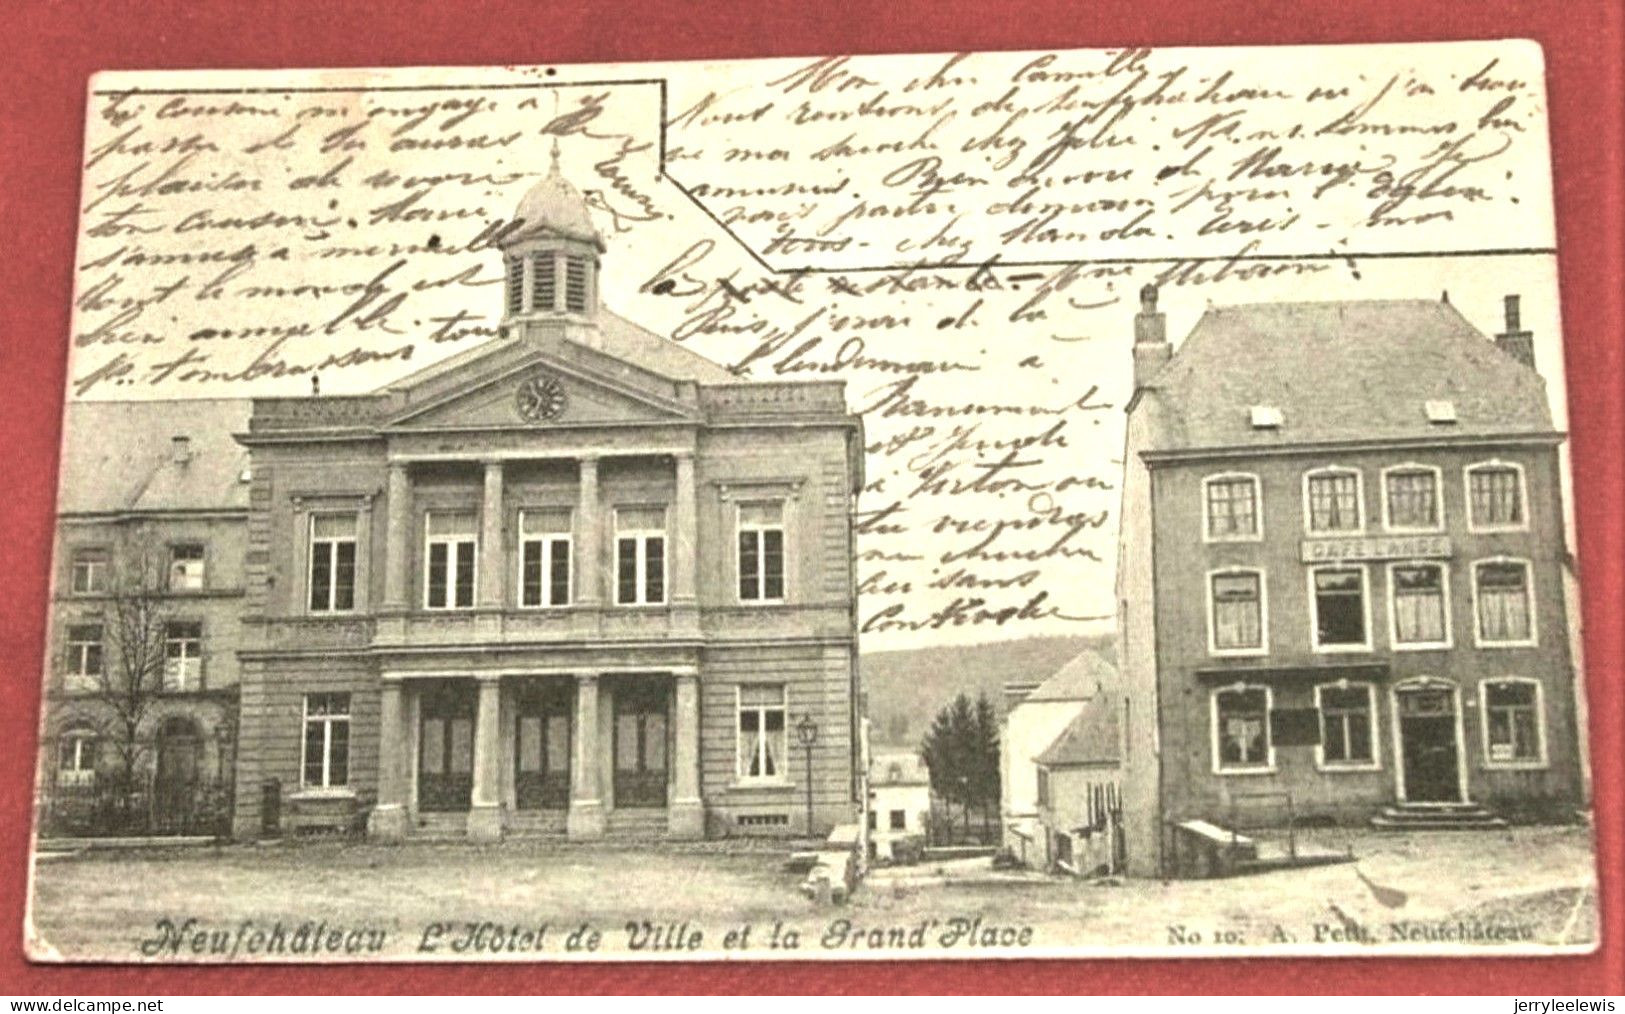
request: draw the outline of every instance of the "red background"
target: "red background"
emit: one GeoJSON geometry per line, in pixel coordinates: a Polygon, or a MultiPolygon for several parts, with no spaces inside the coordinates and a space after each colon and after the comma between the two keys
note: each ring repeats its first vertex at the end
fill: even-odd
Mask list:
{"type": "Polygon", "coordinates": [[[0,235],[10,248],[0,261],[5,310],[0,338],[0,461],[9,494],[0,501],[0,657],[0,745],[0,992],[79,994],[626,991],[851,993],[874,992],[1459,992],[1564,994],[1625,992],[1622,904],[1622,571],[1622,194],[1621,9],[1615,0],[1471,4],[1437,0],[1094,0],[1070,5],[1059,0],[714,1],[693,7],[665,0],[632,3],[452,2],[150,0],[146,2],[12,2],[6,5],[0,75],[0,235]],[[530,64],[985,49],[1411,41],[1531,37],[1545,46],[1554,148],[1561,278],[1588,667],[1605,948],[1587,958],[897,962],[698,965],[290,966],[182,969],[28,965],[21,951],[36,726],[87,77],[100,69],[530,64]]]}

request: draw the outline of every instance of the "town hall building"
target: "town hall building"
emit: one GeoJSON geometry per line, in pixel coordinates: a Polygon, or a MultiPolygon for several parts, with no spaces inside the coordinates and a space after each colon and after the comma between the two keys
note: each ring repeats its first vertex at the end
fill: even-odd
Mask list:
{"type": "Polygon", "coordinates": [[[1582,763],[1568,605],[1560,443],[1516,296],[1506,297],[1504,333],[1486,338],[1446,298],[1210,306],[1176,352],[1168,341],[1155,287],[1145,288],[1133,335],[1134,392],[1128,407],[1118,580],[1119,655],[1127,859],[1131,873],[1166,874],[1179,829],[1294,819],[1374,824],[1379,827],[1498,826],[1503,820],[1561,818],[1582,803],[1582,763]]]}
{"type": "Polygon", "coordinates": [[[602,242],[581,194],[559,174],[556,153],[552,171],[524,197],[502,245],[506,281],[501,337],[363,397],[256,398],[243,443],[251,459],[236,829],[241,836],[259,832],[262,785],[280,783],[283,826],[358,819],[380,839],[433,831],[490,840],[512,831],[670,836],[822,833],[856,814],[858,690],[851,514],[862,479],[862,422],[847,411],[842,382],[751,382],[603,308],[598,295],[602,242]]]}
{"type": "Polygon", "coordinates": [[[500,336],[368,395],[145,403],[134,408],[70,406],[59,587],[42,786],[110,784],[114,737],[86,691],[113,668],[111,569],[124,529],[147,531],[168,574],[141,594],[165,618],[170,658],[139,736],[186,744],[160,751],[159,772],[187,760],[185,794],[205,768],[235,787],[226,823],[237,838],[361,829],[382,840],[425,834],[491,840],[510,833],[668,837],[822,834],[859,814],[859,699],[851,511],[862,482],[862,422],[847,410],[842,382],[752,382],[605,309],[598,294],[603,243],[581,194],[560,175],[556,151],[551,171],[526,194],[501,242],[504,277],[500,336]]]}

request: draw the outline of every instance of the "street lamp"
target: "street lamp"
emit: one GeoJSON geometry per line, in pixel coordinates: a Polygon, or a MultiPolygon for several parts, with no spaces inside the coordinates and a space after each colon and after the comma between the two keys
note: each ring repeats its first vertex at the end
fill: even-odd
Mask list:
{"type": "Polygon", "coordinates": [[[809,837],[813,834],[812,750],[817,738],[818,725],[810,715],[804,715],[795,726],[798,741],[804,749],[806,761],[806,827],[809,837]]]}

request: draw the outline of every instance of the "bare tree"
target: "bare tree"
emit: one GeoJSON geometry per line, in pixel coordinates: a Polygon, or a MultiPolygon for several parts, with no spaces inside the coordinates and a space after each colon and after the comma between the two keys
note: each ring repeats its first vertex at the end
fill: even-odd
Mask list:
{"type": "Polygon", "coordinates": [[[166,638],[169,613],[164,595],[165,560],[148,539],[137,537],[113,563],[109,579],[109,595],[103,614],[103,661],[90,696],[98,705],[103,727],[118,764],[119,788],[127,792],[134,787],[135,774],[142,766],[150,742],[143,734],[146,719],[164,691],[166,638]]]}

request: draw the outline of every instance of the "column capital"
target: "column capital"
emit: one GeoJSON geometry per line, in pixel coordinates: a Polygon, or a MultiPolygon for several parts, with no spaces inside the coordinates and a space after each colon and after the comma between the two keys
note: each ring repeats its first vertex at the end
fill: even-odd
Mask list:
{"type": "Polygon", "coordinates": [[[579,672],[574,674],[578,685],[592,684],[595,685],[601,675],[596,672],[579,672]]]}
{"type": "Polygon", "coordinates": [[[499,685],[503,677],[501,673],[477,673],[474,678],[482,689],[489,686],[499,685]]]}

